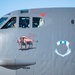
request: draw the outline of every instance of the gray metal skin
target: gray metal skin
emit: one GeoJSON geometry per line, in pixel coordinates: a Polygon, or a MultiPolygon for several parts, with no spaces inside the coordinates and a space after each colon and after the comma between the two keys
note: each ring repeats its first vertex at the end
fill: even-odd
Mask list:
{"type": "Polygon", "coordinates": [[[14,70],[8,69],[1,66],[0,69],[0,75],[75,75],[75,43],[75,24],[72,24],[71,21],[73,18],[75,21],[75,8],[42,8],[38,9],[31,9],[30,8],[29,13],[21,14],[19,9],[19,11],[17,11],[11,12],[11,15],[4,15],[10,18],[9,19],[12,17],[17,17],[16,28],[0,29],[0,58],[3,59],[1,58],[20,59],[26,61],[36,61],[36,64],[31,66],[30,65],[30,69],[24,69],[22,68],[14,70]],[[38,40],[38,42],[36,44],[34,41],[34,47],[36,47],[36,49],[23,50],[19,50],[19,46],[17,42],[17,38],[24,35],[27,36],[31,34],[35,35],[34,36],[34,40],[38,40]],[[32,28],[32,17],[41,17],[45,20],[45,24],[42,26],[38,28],[32,28]],[[19,28],[19,17],[23,17],[21,16],[26,17],[30,17],[30,28],[19,28]],[[67,54],[69,55],[62,56],[58,55],[55,51],[57,49],[60,54],[64,55],[67,51],[68,49],[66,45],[65,44],[61,44],[57,46],[57,42],[61,40],[63,41],[65,40],[69,42],[69,48],[71,49],[71,53],[67,54]],[[41,13],[45,13],[46,15],[42,17],[43,16],[40,16],[41,13]],[[34,10],[34,12],[31,11],[34,10]]]}

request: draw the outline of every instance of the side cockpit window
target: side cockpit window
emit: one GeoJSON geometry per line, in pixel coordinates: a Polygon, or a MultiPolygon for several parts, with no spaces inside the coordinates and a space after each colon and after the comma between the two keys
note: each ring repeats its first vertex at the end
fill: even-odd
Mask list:
{"type": "Polygon", "coordinates": [[[43,25],[44,25],[44,19],[43,19],[39,17],[33,17],[32,22],[32,27],[35,28],[39,27],[43,25]]]}
{"type": "Polygon", "coordinates": [[[0,19],[0,27],[8,18],[7,17],[3,17],[1,18],[0,19]]]}
{"type": "Polygon", "coordinates": [[[13,28],[15,28],[16,24],[16,17],[12,17],[1,29],[13,28]]]}
{"type": "Polygon", "coordinates": [[[19,20],[19,27],[22,28],[29,28],[30,26],[30,18],[28,17],[20,17],[19,20]]]}

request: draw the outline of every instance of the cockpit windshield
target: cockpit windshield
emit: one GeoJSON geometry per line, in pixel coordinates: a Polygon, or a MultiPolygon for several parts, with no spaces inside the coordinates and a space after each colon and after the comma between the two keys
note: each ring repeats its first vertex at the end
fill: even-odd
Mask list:
{"type": "Polygon", "coordinates": [[[19,27],[24,28],[29,28],[30,26],[30,17],[20,17],[19,20],[19,27]]]}
{"type": "Polygon", "coordinates": [[[8,18],[7,17],[3,17],[1,18],[0,19],[0,27],[8,18]]]}
{"type": "Polygon", "coordinates": [[[32,22],[32,27],[35,28],[40,27],[44,25],[44,19],[40,17],[33,17],[32,22]]]}

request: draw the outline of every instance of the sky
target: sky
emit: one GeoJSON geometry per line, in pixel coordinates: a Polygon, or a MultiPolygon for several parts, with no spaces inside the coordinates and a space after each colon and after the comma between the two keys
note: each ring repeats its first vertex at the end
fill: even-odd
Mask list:
{"type": "Polygon", "coordinates": [[[49,7],[47,8],[51,7],[49,8],[60,7],[75,7],[75,0],[0,0],[0,17],[1,17],[6,14],[12,11],[16,10],[25,9],[38,8],[44,8],[49,7]]]}

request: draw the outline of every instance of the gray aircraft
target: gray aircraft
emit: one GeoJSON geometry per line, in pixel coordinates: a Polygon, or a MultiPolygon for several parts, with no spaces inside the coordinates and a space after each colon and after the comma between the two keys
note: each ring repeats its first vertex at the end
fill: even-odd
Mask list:
{"type": "Polygon", "coordinates": [[[75,54],[75,34],[75,8],[38,8],[36,9],[31,9],[19,10],[11,12],[7,14],[0,18],[0,75],[75,75],[75,58],[74,60],[75,54]]]}

